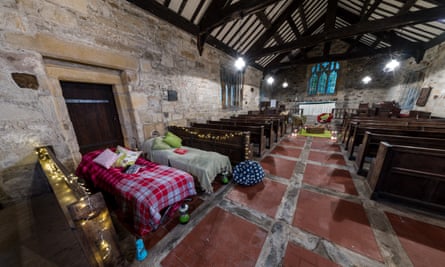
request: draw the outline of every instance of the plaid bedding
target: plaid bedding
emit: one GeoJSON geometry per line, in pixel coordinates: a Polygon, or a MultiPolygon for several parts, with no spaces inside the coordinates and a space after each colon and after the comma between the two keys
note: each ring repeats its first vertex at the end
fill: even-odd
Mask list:
{"type": "Polygon", "coordinates": [[[193,177],[189,174],[183,171],[148,161],[141,157],[137,159],[136,164],[145,166],[135,174],[129,174],[123,173],[123,168],[110,168],[108,170],[92,161],[104,150],[97,150],[84,155],[76,171],[76,175],[92,182],[94,186],[111,194],[122,198],[133,207],[134,225],[136,232],[139,236],[143,236],[159,226],[161,219],[160,211],[167,206],[172,205],[180,201],[189,196],[196,194],[193,177]]]}

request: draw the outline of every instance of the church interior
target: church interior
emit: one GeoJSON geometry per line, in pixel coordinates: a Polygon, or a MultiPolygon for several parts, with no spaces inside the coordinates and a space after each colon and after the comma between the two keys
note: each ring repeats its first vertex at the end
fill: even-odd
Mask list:
{"type": "Polygon", "coordinates": [[[2,0],[0,4],[0,168],[0,266],[282,266],[442,266],[445,258],[445,102],[445,83],[445,2],[434,0],[77,0],[2,0]]]}

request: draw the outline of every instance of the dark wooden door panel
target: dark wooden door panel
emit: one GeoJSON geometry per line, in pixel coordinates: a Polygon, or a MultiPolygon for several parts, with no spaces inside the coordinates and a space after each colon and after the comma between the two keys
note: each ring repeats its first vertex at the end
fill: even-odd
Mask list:
{"type": "Polygon", "coordinates": [[[123,144],[123,139],[122,134],[111,85],[65,82],[61,82],[63,93],[68,110],[76,135],[80,148],[82,154],[96,149],[109,147],[123,144]]]}

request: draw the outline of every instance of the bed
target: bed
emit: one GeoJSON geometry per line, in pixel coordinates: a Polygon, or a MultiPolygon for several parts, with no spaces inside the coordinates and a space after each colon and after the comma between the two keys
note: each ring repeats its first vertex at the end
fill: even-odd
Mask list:
{"type": "Polygon", "coordinates": [[[95,159],[105,151],[103,150],[97,150],[84,155],[76,171],[76,175],[85,179],[90,182],[97,188],[111,194],[119,199],[122,199],[132,209],[134,229],[137,235],[143,236],[155,229],[161,224],[161,210],[165,208],[178,203],[186,198],[196,194],[193,176],[181,170],[148,161],[142,157],[138,157],[135,161],[136,166],[140,166],[140,170],[133,174],[124,173],[125,167],[114,167],[110,166],[108,169],[96,163],[95,159]]]}
{"type": "Polygon", "coordinates": [[[229,157],[216,152],[202,150],[186,146],[181,146],[180,149],[174,148],[162,149],[158,150],[152,149],[154,140],[162,137],[155,137],[149,139],[144,142],[142,149],[145,154],[147,159],[150,161],[180,169],[189,173],[196,177],[202,190],[208,193],[213,193],[212,183],[217,175],[223,171],[232,172],[232,166],[229,157]]]}

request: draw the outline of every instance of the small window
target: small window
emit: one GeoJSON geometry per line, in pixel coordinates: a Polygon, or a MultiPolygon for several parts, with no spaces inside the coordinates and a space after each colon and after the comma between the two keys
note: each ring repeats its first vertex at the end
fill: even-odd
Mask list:
{"type": "Polygon", "coordinates": [[[308,89],[308,95],[312,96],[313,95],[334,95],[336,91],[336,83],[338,75],[338,71],[340,68],[340,64],[337,62],[325,62],[314,65],[311,69],[311,76],[309,80],[308,89]]]}
{"type": "Polygon", "coordinates": [[[220,74],[221,84],[221,101],[223,109],[236,109],[241,108],[242,103],[242,99],[243,91],[242,93],[243,81],[243,72],[239,71],[235,71],[221,66],[220,74]]]}

